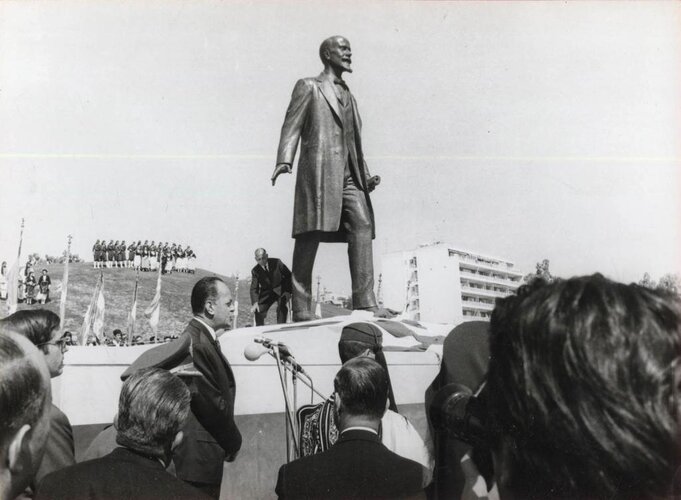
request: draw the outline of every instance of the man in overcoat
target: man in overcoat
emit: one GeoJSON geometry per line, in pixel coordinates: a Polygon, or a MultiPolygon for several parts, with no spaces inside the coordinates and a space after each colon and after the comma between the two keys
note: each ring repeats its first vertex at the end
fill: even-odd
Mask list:
{"type": "Polygon", "coordinates": [[[299,141],[301,146],[296,183],[292,237],[296,238],[292,266],[293,282],[293,320],[298,321],[312,319],[311,308],[312,295],[311,285],[314,260],[320,242],[347,242],[352,286],[353,309],[378,310],[374,290],[372,241],[375,236],[374,217],[369,194],[381,180],[377,177],[371,177],[364,160],[361,138],[361,121],[355,99],[341,77],[343,72],[351,72],[351,45],[343,36],[333,36],[321,43],[319,53],[325,69],[317,77],[303,78],[296,83],[282,128],[277,157],[277,165],[272,176],[273,186],[279,174],[291,172],[299,141]]]}

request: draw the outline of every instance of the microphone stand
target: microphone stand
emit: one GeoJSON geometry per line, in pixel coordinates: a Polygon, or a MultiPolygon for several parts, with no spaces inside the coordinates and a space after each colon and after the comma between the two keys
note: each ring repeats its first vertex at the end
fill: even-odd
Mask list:
{"type": "Polygon", "coordinates": [[[288,463],[300,456],[299,443],[299,430],[295,418],[298,407],[297,402],[297,381],[300,380],[324,400],[326,400],[325,396],[315,389],[312,379],[306,374],[301,372],[285,359],[281,357],[278,346],[275,344],[270,346],[269,353],[274,357],[276,361],[285,404],[286,451],[288,463]],[[293,398],[293,403],[291,403],[288,382],[288,375],[289,371],[291,375],[293,398]]]}

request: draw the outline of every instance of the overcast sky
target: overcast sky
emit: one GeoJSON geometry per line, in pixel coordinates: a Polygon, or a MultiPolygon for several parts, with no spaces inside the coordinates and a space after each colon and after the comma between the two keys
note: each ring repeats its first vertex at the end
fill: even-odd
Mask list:
{"type": "MultiPolygon", "coordinates": [[[[621,281],[637,281],[646,270],[654,276],[681,270],[680,196],[681,186],[681,4],[674,2],[388,2],[362,3],[161,1],[61,1],[0,1],[0,258],[11,261],[16,250],[21,216],[26,219],[24,251],[57,254],[65,247],[67,234],[74,235],[74,251],[88,258],[95,239],[153,239],[193,245],[199,257],[199,266],[225,273],[247,273],[253,263],[253,250],[260,245],[290,264],[294,176],[282,176],[274,189],[270,183],[282,120],[296,79],[319,74],[318,45],[328,35],[343,34],[352,43],[354,72],[346,77],[364,121],[363,142],[370,170],[384,179],[373,196],[377,225],[375,260],[380,269],[380,254],[439,240],[454,246],[511,260],[523,271],[533,271],[535,262],[549,257],[553,273],[563,276],[599,271],[621,281]]],[[[331,290],[350,290],[345,245],[322,245],[315,272],[331,290]]]]}

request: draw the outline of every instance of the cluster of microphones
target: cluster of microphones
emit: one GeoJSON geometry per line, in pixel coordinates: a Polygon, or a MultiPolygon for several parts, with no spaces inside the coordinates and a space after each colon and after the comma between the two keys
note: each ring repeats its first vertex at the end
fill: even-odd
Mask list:
{"type": "Polygon", "coordinates": [[[277,357],[284,363],[289,365],[293,371],[307,375],[302,366],[296,361],[289,348],[284,343],[278,342],[265,338],[258,338],[254,339],[255,343],[250,345],[245,348],[244,353],[245,358],[250,361],[255,361],[267,353],[276,359],[277,357]]]}

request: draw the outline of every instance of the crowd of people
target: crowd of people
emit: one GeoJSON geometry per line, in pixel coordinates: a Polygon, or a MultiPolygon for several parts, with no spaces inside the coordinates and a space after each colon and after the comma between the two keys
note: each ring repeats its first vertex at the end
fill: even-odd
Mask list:
{"type": "Polygon", "coordinates": [[[149,244],[149,240],[133,242],[128,245],[125,240],[109,240],[108,244],[105,240],[97,240],[92,247],[94,268],[132,268],[142,271],[156,271],[161,270],[163,274],[175,272],[194,273],[196,268],[195,261],[197,256],[190,246],[183,247],[174,243],[158,241],[158,245],[153,239],[149,244]]]}
{"type": "MultiPolygon", "coordinates": [[[[29,258],[26,264],[19,274],[17,281],[18,284],[17,297],[18,302],[29,305],[40,304],[46,304],[50,299],[50,295],[51,279],[46,268],[42,269],[39,276],[36,279],[36,272],[34,268],[35,263],[33,259],[29,258]]],[[[0,268],[0,300],[6,300],[8,296],[8,275],[7,262],[3,261],[0,268]]]]}
{"type": "MultiPolygon", "coordinates": [[[[342,366],[334,379],[334,393],[326,402],[300,408],[300,458],[282,466],[271,480],[278,498],[295,499],[330,498],[461,498],[542,499],[671,498],[681,493],[681,451],[679,433],[681,370],[681,305],[678,298],[663,291],[613,282],[598,274],[547,283],[539,278],[496,303],[490,322],[466,322],[453,329],[445,340],[440,371],[424,396],[430,431],[422,437],[398,410],[384,354],[380,327],[366,321],[345,325],[337,346],[342,366]]],[[[47,310],[22,310],[0,321],[0,481],[0,500],[26,495],[41,499],[102,498],[219,498],[223,462],[233,461],[245,442],[234,420],[235,378],[216,337],[227,328],[234,308],[230,288],[218,277],[207,277],[196,282],[190,297],[194,316],[172,349],[140,357],[125,371],[115,425],[102,431],[85,454],[90,460],[75,464],[72,430],[67,417],[51,403],[49,378],[60,375],[68,339],[59,332],[59,316],[47,310]],[[176,365],[190,355],[196,372],[186,376],[176,365]]]]}

